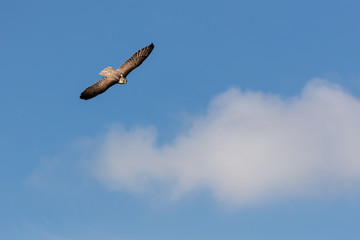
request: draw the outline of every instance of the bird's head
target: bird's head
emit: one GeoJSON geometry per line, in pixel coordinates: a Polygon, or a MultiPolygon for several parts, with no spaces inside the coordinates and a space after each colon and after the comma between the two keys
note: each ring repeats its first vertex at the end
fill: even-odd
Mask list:
{"type": "Polygon", "coordinates": [[[122,75],[121,75],[118,82],[120,84],[126,84],[127,83],[127,79],[122,75]]]}

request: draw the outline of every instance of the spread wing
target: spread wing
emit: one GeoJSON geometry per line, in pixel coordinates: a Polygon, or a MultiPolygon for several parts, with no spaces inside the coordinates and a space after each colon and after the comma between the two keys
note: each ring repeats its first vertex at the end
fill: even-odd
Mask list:
{"type": "Polygon", "coordinates": [[[109,88],[118,82],[118,81],[115,77],[111,76],[108,76],[90,86],[90,87],[87,88],[81,93],[80,98],[86,100],[90,99],[104,92],[109,88]]]}
{"type": "Polygon", "coordinates": [[[118,71],[120,71],[123,75],[125,77],[134,69],[142,64],[143,61],[149,56],[152,51],[154,47],[154,45],[152,42],[150,45],[144,48],[139,50],[134,54],[120,67],[119,67],[118,71]]]}

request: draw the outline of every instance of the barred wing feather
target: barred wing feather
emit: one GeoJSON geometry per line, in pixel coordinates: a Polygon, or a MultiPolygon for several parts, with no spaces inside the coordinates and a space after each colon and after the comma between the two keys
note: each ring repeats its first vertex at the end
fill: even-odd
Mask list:
{"type": "Polygon", "coordinates": [[[107,77],[105,77],[101,80],[95,83],[89,87],[87,88],[81,93],[80,98],[86,100],[94,97],[104,92],[109,88],[118,82],[118,81],[115,77],[109,76],[107,77]]]}
{"type": "Polygon", "coordinates": [[[152,51],[154,47],[154,45],[152,42],[150,45],[144,48],[139,50],[134,54],[118,69],[123,75],[125,77],[134,69],[141,65],[145,59],[149,56],[152,51]]]}

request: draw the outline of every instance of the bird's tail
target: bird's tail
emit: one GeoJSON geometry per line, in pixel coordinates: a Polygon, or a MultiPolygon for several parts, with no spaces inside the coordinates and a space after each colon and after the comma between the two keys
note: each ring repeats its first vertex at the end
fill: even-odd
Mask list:
{"type": "Polygon", "coordinates": [[[108,67],[104,69],[99,73],[99,75],[103,75],[106,76],[110,75],[115,71],[113,67],[108,67]]]}

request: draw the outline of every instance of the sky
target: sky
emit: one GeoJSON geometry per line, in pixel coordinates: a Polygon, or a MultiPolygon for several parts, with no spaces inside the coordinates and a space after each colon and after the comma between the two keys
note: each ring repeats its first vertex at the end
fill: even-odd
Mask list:
{"type": "Polygon", "coordinates": [[[0,1],[0,64],[1,68],[0,123],[0,239],[53,240],[133,240],[272,239],[359,239],[360,193],[360,39],[359,1],[344,0],[264,1],[198,1],[194,0],[172,1],[109,1],[32,1],[0,1]],[[155,49],[141,66],[129,74],[127,85],[117,85],[95,98],[87,101],[78,98],[83,90],[102,78],[97,74],[109,66],[118,67],[135,52],[153,42],[155,49]]]}

